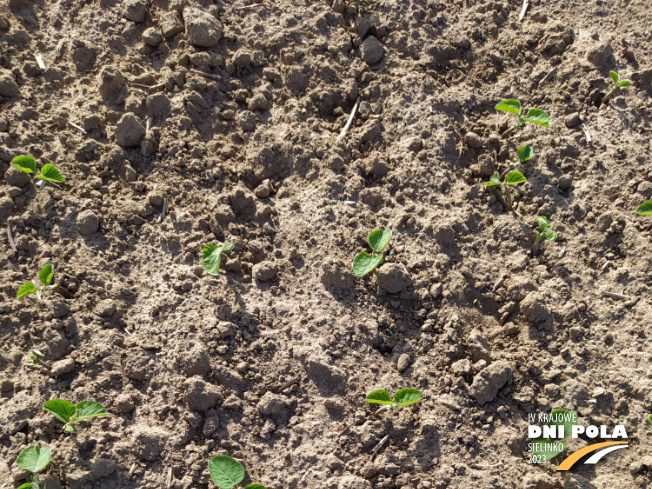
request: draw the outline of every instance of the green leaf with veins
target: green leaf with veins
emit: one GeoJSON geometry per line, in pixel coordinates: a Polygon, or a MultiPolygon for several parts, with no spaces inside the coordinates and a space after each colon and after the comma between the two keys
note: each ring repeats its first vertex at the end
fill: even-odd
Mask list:
{"type": "Polygon", "coordinates": [[[386,247],[389,242],[391,238],[392,234],[391,230],[383,230],[379,229],[379,230],[374,231],[369,235],[368,240],[369,246],[376,252],[380,252],[386,247]]]}
{"type": "Polygon", "coordinates": [[[522,118],[524,121],[534,123],[546,127],[550,127],[551,122],[551,118],[547,113],[539,109],[533,108],[528,111],[528,114],[522,118]]]}
{"type": "Polygon", "coordinates": [[[100,416],[104,416],[107,414],[105,408],[100,404],[96,402],[92,401],[82,401],[76,405],[76,409],[75,418],[70,422],[76,423],[84,419],[100,416]]]}
{"type": "Polygon", "coordinates": [[[35,159],[30,156],[17,156],[12,161],[12,165],[19,170],[28,173],[36,173],[36,163],[35,159]]]}
{"type": "Polygon", "coordinates": [[[54,265],[49,264],[47,265],[46,265],[40,270],[39,274],[39,278],[42,284],[47,286],[51,283],[53,276],[54,271],[53,266],[54,265]]]}
{"type": "Polygon", "coordinates": [[[399,406],[406,406],[417,402],[422,399],[422,394],[419,390],[412,388],[407,388],[398,391],[394,394],[394,398],[398,405],[399,406]]]}
{"type": "Polygon", "coordinates": [[[34,482],[29,482],[24,484],[23,484],[16,489],[40,489],[38,483],[34,482]]]}
{"type": "Polygon", "coordinates": [[[32,281],[24,283],[17,292],[17,299],[21,299],[25,296],[32,293],[36,293],[38,290],[32,281]]]}
{"type": "Polygon", "coordinates": [[[509,173],[508,173],[506,177],[505,176],[505,181],[504,183],[508,185],[517,185],[526,182],[527,180],[523,174],[517,171],[513,171],[509,173]]]}
{"type": "Polygon", "coordinates": [[[245,473],[243,466],[233,458],[223,455],[212,457],[209,463],[209,471],[212,479],[215,484],[222,489],[229,489],[239,483],[244,479],[245,473]]]}
{"type": "Polygon", "coordinates": [[[510,112],[520,116],[521,112],[521,105],[519,101],[514,99],[508,99],[510,100],[505,100],[497,104],[495,107],[496,110],[510,112]]]}
{"type": "Polygon", "coordinates": [[[625,87],[632,86],[632,82],[629,80],[621,80],[618,85],[620,87],[625,87]]]}
{"type": "Polygon", "coordinates": [[[500,176],[498,172],[495,172],[490,178],[489,182],[485,182],[485,186],[489,187],[501,184],[500,180],[500,176]]]}
{"type": "Polygon", "coordinates": [[[52,164],[47,164],[42,167],[40,173],[36,176],[43,180],[60,183],[64,183],[65,179],[61,174],[52,164]]]}
{"type": "Polygon", "coordinates": [[[545,231],[545,230],[550,228],[550,223],[548,219],[542,216],[541,215],[538,219],[538,224],[541,231],[545,231]]]}
{"type": "Polygon", "coordinates": [[[548,229],[543,232],[543,236],[547,239],[551,241],[555,241],[557,238],[557,233],[550,229],[548,229]]]}
{"type": "Polygon", "coordinates": [[[356,277],[360,278],[374,270],[382,262],[384,255],[380,253],[376,255],[371,255],[365,252],[359,252],[355,257],[353,263],[353,270],[356,277]]]}
{"type": "Polygon", "coordinates": [[[643,203],[636,209],[636,213],[640,215],[652,215],[652,200],[650,200],[643,203]]]}
{"type": "Polygon", "coordinates": [[[64,400],[59,399],[55,399],[46,402],[43,406],[44,409],[54,415],[56,418],[65,423],[67,423],[74,417],[75,413],[75,406],[71,402],[64,400]]]}
{"type": "Polygon", "coordinates": [[[367,395],[366,400],[367,402],[371,403],[388,405],[392,405],[394,404],[388,392],[383,389],[379,389],[381,390],[376,390],[367,395]]]}
{"type": "Polygon", "coordinates": [[[214,276],[218,276],[221,260],[222,253],[229,254],[233,247],[233,243],[208,243],[203,249],[203,265],[206,272],[214,276]]]}
{"type": "Polygon", "coordinates": [[[527,161],[533,158],[534,154],[534,149],[528,145],[522,147],[517,150],[517,154],[520,161],[523,162],[527,161]]]}
{"type": "Polygon", "coordinates": [[[250,484],[245,487],[245,489],[267,489],[262,484],[254,483],[255,484],[250,484]]]}
{"type": "Polygon", "coordinates": [[[23,469],[33,473],[36,473],[44,469],[50,461],[51,450],[47,447],[31,446],[24,450],[18,457],[16,461],[16,464],[23,469]]]}
{"type": "Polygon", "coordinates": [[[611,77],[615,86],[618,86],[619,75],[614,71],[610,71],[609,74],[611,77]]]}

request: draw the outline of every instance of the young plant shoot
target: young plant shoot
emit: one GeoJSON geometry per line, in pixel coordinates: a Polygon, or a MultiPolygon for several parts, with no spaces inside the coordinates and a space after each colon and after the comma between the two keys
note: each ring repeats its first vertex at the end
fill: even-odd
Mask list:
{"type": "MultiPolygon", "coordinates": [[[[643,203],[637,208],[636,213],[639,215],[652,215],[652,200],[650,200],[643,203]]],[[[645,228],[645,231],[652,230],[652,220],[649,225],[645,228]]]]}
{"type": "Polygon", "coordinates": [[[52,414],[59,420],[64,423],[63,433],[76,433],[75,424],[85,419],[100,416],[104,416],[107,414],[105,408],[99,403],[91,401],[82,401],[75,406],[75,405],[68,401],[59,399],[55,399],[46,402],[43,406],[44,409],[52,414]]]}
{"type": "Polygon", "coordinates": [[[51,365],[47,363],[43,360],[44,354],[38,350],[32,349],[28,357],[27,362],[28,364],[33,365],[39,364],[51,370],[51,365]]]}
{"type": "Polygon", "coordinates": [[[544,126],[545,127],[550,127],[551,119],[549,115],[541,109],[535,108],[531,108],[526,115],[522,115],[522,108],[520,102],[514,99],[506,100],[499,103],[495,106],[495,110],[510,112],[518,116],[518,119],[514,127],[517,128],[524,128],[528,122],[544,126]]]}
{"type": "Polygon", "coordinates": [[[621,87],[625,87],[632,86],[632,82],[626,79],[620,80],[618,74],[614,71],[610,71],[610,75],[613,81],[614,85],[609,93],[602,99],[602,104],[606,104],[612,97],[621,87]]]}
{"type": "Polygon", "coordinates": [[[517,152],[518,161],[510,162],[508,167],[501,173],[500,177],[501,181],[511,171],[515,170],[525,162],[531,160],[534,156],[534,149],[527,145],[518,149],[517,152]]]}
{"type": "Polygon", "coordinates": [[[521,184],[527,181],[526,177],[518,171],[510,171],[505,177],[506,178],[501,183],[500,176],[497,171],[492,175],[489,181],[485,183],[486,187],[492,187],[497,186],[502,189],[504,189],[505,199],[507,210],[512,210],[513,201],[510,187],[512,186],[521,184]]]}
{"type": "Polygon", "coordinates": [[[59,183],[63,183],[65,179],[53,164],[44,164],[37,175],[36,161],[33,157],[24,155],[16,157],[12,161],[12,165],[19,170],[31,174],[36,174],[37,182],[34,184],[38,187],[44,187],[48,182],[59,183]]]}
{"type": "Polygon", "coordinates": [[[363,251],[356,255],[353,262],[353,271],[356,277],[360,278],[374,270],[382,261],[384,257],[382,251],[390,241],[392,234],[391,230],[375,230],[369,235],[368,240],[369,245],[372,250],[372,254],[369,254],[363,251]]]}
{"type": "MultiPolygon", "coordinates": [[[[234,487],[239,488],[238,484],[245,478],[245,471],[243,467],[239,462],[232,458],[224,455],[219,455],[212,458],[209,463],[209,469],[212,480],[220,489],[230,489],[234,487]]],[[[246,486],[245,489],[266,489],[262,484],[254,483],[246,486]]]]}
{"type": "Polygon", "coordinates": [[[222,254],[228,255],[232,252],[233,244],[229,242],[222,243],[218,242],[216,243],[207,243],[203,249],[203,267],[207,273],[218,277],[222,254]]]}
{"type": "Polygon", "coordinates": [[[380,404],[384,405],[373,414],[377,415],[382,411],[388,409],[393,409],[400,407],[407,406],[415,403],[422,399],[422,394],[419,390],[412,388],[407,388],[397,391],[394,395],[394,400],[392,400],[388,392],[383,389],[373,391],[366,396],[366,401],[373,404],[380,404]]]}
{"type": "Polygon", "coordinates": [[[21,468],[31,473],[27,478],[27,482],[18,487],[18,489],[43,489],[45,484],[39,481],[38,472],[42,471],[50,462],[51,450],[47,447],[30,446],[20,454],[16,460],[16,464],[21,468]]]}
{"type": "Polygon", "coordinates": [[[538,256],[540,251],[539,244],[543,241],[547,240],[554,241],[557,239],[557,235],[551,228],[550,223],[548,219],[542,216],[539,216],[538,221],[539,231],[535,231],[536,237],[534,245],[532,249],[531,256],[534,257],[538,256]]]}
{"type": "Polygon", "coordinates": [[[39,272],[39,280],[40,284],[33,281],[26,282],[17,290],[17,298],[21,299],[29,294],[36,293],[39,300],[41,299],[41,294],[45,294],[51,292],[56,292],[65,297],[69,297],[70,295],[66,289],[56,283],[52,284],[54,273],[54,268],[52,264],[46,264],[39,272]]]}

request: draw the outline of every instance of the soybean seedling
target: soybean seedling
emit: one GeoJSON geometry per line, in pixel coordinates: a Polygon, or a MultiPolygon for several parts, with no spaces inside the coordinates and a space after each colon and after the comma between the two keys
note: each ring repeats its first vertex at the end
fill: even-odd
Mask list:
{"type": "Polygon", "coordinates": [[[528,122],[544,126],[545,127],[549,127],[551,123],[551,119],[549,115],[541,109],[535,108],[531,108],[526,115],[522,115],[522,108],[520,102],[514,99],[506,100],[499,103],[495,106],[495,110],[510,112],[518,116],[518,119],[514,127],[517,128],[524,128],[528,122]]]}
{"type": "MultiPolygon", "coordinates": [[[[212,458],[209,463],[209,469],[212,480],[216,485],[222,489],[230,489],[237,486],[245,478],[245,471],[242,465],[233,458],[223,455],[219,455],[212,458]]],[[[266,489],[262,484],[254,483],[246,486],[245,489],[266,489]]]]}
{"type": "Polygon", "coordinates": [[[632,86],[632,82],[626,79],[620,80],[618,74],[614,71],[610,71],[609,73],[613,81],[614,85],[611,90],[602,100],[602,104],[606,104],[610,99],[621,87],[625,87],[632,86]]]}
{"type": "Polygon", "coordinates": [[[105,408],[99,403],[91,401],[82,401],[75,406],[75,405],[68,401],[59,399],[55,399],[46,402],[43,406],[44,410],[48,411],[64,424],[63,433],[76,433],[75,424],[85,419],[100,416],[104,416],[107,414],[105,408]]]}
{"type": "Polygon", "coordinates": [[[531,256],[534,257],[538,256],[540,250],[539,247],[540,242],[547,240],[554,241],[557,239],[557,235],[551,228],[550,223],[548,219],[542,216],[539,216],[538,221],[539,231],[535,231],[536,235],[535,242],[532,249],[531,256]]]}
{"type": "Polygon", "coordinates": [[[45,483],[39,482],[38,472],[42,471],[50,462],[51,451],[50,448],[46,447],[31,446],[24,450],[17,458],[16,463],[19,467],[31,473],[27,478],[27,482],[18,487],[18,489],[42,489],[45,487],[45,483]]]}
{"type": "Polygon", "coordinates": [[[39,282],[31,281],[25,283],[17,290],[17,298],[21,299],[29,294],[36,293],[39,300],[41,299],[41,294],[52,292],[56,292],[65,297],[69,297],[69,292],[64,288],[56,283],[52,285],[52,281],[54,276],[54,268],[52,264],[46,264],[39,272],[39,282]]]}
{"type": "Polygon", "coordinates": [[[24,155],[16,157],[12,161],[12,165],[19,170],[31,174],[36,174],[37,182],[34,184],[38,187],[44,187],[49,182],[56,184],[57,183],[63,183],[65,179],[53,164],[44,164],[37,175],[36,161],[33,157],[24,155]]]}
{"type": "Polygon", "coordinates": [[[524,162],[528,161],[534,157],[534,149],[528,145],[518,148],[517,153],[518,161],[510,162],[508,167],[502,172],[500,176],[501,180],[510,172],[521,166],[524,162]]]}
{"type": "MultiPolygon", "coordinates": [[[[650,200],[643,203],[637,208],[636,213],[639,215],[652,215],[652,200],[650,200]]],[[[645,229],[645,231],[652,230],[652,222],[650,222],[650,223],[645,229]]]]}
{"type": "Polygon", "coordinates": [[[32,349],[27,359],[27,363],[33,365],[39,364],[51,370],[52,366],[43,360],[44,354],[38,350],[32,349]]]}
{"type": "Polygon", "coordinates": [[[369,254],[363,251],[356,255],[353,262],[353,271],[356,277],[360,278],[374,270],[382,261],[384,257],[382,251],[390,241],[392,234],[391,230],[375,230],[368,236],[368,244],[372,250],[372,254],[369,254]]]}
{"type": "Polygon", "coordinates": [[[216,276],[218,275],[221,261],[222,254],[230,255],[234,244],[228,242],[222,243],[218,242],[216,243],[207,243],[203,249],[203,266],[206,272],[211,275],[216,276]]]}
{"type": "Polygon", "coordinates": [[[511,210],[513,202],[510,187],[512,186],[521,184],[527,181],[526,177],[518,171],[510,171],[505,177],[504,181],[501,182],[500,177],[497,171],[492,175],[489,181],[485,183],[485,187],[490,187],[499,186],[499,188],[504,189],[506,206],[507,210],[511,210]]]}
{"type": "Polygon", "coordinates": [[[422,394],[419,390],[412,388],[406,388],[398,391],[394,394],[394,400],[392,400],[388,392],[383,389],[373,391],[366,396],[366,401],[373,404],[381,404],[384,405],[373,414],[378,415],[381,411],[389,409],[395,409],[399,407],[407,406],[415,403],[422,399],[422,394]]]}

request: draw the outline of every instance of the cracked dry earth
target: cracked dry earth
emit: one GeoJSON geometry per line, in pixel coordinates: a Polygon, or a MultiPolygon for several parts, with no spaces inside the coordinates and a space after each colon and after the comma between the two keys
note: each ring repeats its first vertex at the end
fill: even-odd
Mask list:
{"type": "MultiPolygon", "coordinates": [[[[652,110],[652,13],[648,0],[533,0],[520,23],[521,1],[455,0],[235,0],[1,0],[0,5],[0,375],[0,487],[13,488],[25,481],[14,460],[28,445],[50,446],[53,458],[43,475],[49,489],[212,488],[207,461],[216,454],[232,455],[246,466],[247,480],[273,489],[644,488],[652,483],[651,427],[644,422],[651,409],[652,346],[647,337],[652,312],[650,235],[635,208],[652,197],[649,133],[652,110]],[[527,415],[558,408],[577,411],[581,424],[625,425],[630,444],[596,464],[556,473],[561,457],[540,465],[528,464],[527,415]],[[529,181],[515,189],[515,210],[508,212],[484,185],[494,170],[502,171],[525,143],[535,148],[535,157],[520,168],[529,181]],[[64,435],[58,422],[41,407],[54,398],[102,402],[110,415],[81,423],[78,435],[64,435]],[[373,229],[394,231],[383,265],[361,280],[352,276],[351,261],[373,229]],[[404,410],[375,417],[363,397],[374,388],[395,390],[409,386],[423,390],[424,400],[404,410]],[[60,187],[37,188],[9,163],[21,153],[55,165],[67,179],[60,187]],[[510,97],[551,114],[551,128],[535,126],[501,137],[515,119],[493,107],[510,97]],[[16,290],[49,262],[70,296],[16,299],[16,290]],[[200,258],[204,244],[220,240],[235,244],[218,277],[205,274],[200,258]],[[547,216],[560,237],[534,259],[529,253],[538,216],[547,216]],[[602,105],[614,69],[634,83],[602,105]],[[32,348],[41,349],[50,368],[25,363],[32,348]],[[359,98],[352,128],[339,144],[334,143],[359,98]],[[388,441],[373,455],[373,448],[388,434],[388,441]]],[[[596,440],[582,438],[570,441],[566,454],[596,440]]]]}

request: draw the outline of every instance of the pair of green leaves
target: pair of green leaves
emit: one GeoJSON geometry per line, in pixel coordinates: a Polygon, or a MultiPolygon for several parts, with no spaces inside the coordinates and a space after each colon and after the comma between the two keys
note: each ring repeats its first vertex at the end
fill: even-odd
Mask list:
{"type": "MultiPolygon", "coordinates": [[[[49,464],[51,455],[51,450],[47,447],[32,446],[25,449],[17,458],[16,463],[19,467],[33,474],[35,474],[41,471],[49,464]]],[[[18,489],[39,489],[40,486],[38,482],[32,481],[32,477],[29,477],[27,483],[21,485],[18,489]]]]}
{"type": "Polygon", "coordinates": [[[49,286],[52,281],[54,273],[54,269],[52,264],[47,264],[40,270],[39,275],[39,279],[42,285],[41,287],[37,287],[32,281],[27,282],[22,285],[17,292],[17,298],[21,299],[27,295],[38,292],[40,288],[49,286]]]}
{"type": "Polygon", "coordinates": [[[539,230],[536,234],[538,239],[547,239],[554,242],[557,238],[557,234],[551,228],[550,221],[546,218],[541,215],[538,219],[539,230]]]}
{"type": "Polygon", "coordinates": [[[389,393],[383,389],[373,391],[366,396],[366,401],[370,403],[387,405],[393,408],[401,406],[407,406],[415,403],[422,399],[422,394],[419,390],[412,388],[406,388],[398,391],[394,394],[394,400],[392,400],[389,393]]]}
{"type": "Polygon", "coordinates": [[[203,266],[206,272],[211,275],[216,276],[218,275],[221,261],[222,254],[230,255],[234,244],[228,242],[224,243],[216,242],[218,243],[208,243],[203,249],[203,266]]]}
{"type": "MultiPolygon", "coordinates": [[[[38,182],[37,185],[41,187],[45,185],[45,181],[48,181],[58,183],[63,183],[65,179],[53,164],[45,164],[36,176],[43,182],[38,182]]],[[[34,174],[36,173],[36,162],[33,157],[24,155],[16,157],[12,161],[12,165],[19,170],[27,173],[34,174]]]]}
{"type": "Polygon", "coordinates": [[[353,271],[356,277],[360,278],[374,270],[382,261],[384,257],[382,251],[390,241],[392,234],[391,230],[379,230],[372,231],[368,238],[368,243],[373,252],[372,254],[361,252],[356,255],[353,262],[353,271]]]}
{"type": "Polygon", "coordinates": [[[637,208],[636,213],[639,215],[652,215],[652,200],[650,200],[643,203],[637,208]]]}
{"type": "MultiPolygon", "coordinates": [[[[558,441],[543,438],[532,439],[533,446],[537,447],[537,450],[533,450],[532,454],[536,456],[543,457],[547,461],[562,453],[566,446],[567,442],[562,439],[558,441]]],[[[563,409],[553,410],[550,416],[551,420],[546,424],[549,426],[564,426],[564,439],[572,434],[572,427],[577,424],[577,413],[563,409]]]]}
{"type": "Polygon", "coordinates": [[[52,414],[59,420],[64,423],[63,431],[66,433],[75,433],[76,431],[74,424],[88,418],[107,415],[106,410],[100,403],[89,401],[82,401],[75,406],[75,405],[68,401],[59,399],[55,399],[46,402],[43,406],[44,409],[52,414]]]}
{"type": "Polygon", "coordinates": [[[498,103],[495,107],[496,110],[510,112],[515,114],[520,118],[514,127],[521,128],[525,127],[526,122],[537,124],[546,127],[550,127],[551,119],[549,115],[542,110],[535,108],[531,108],[526,115],[522,116],[522,108],[520,102],[514,99],[509,99],[498,103]]]}
{"type": "Polygon", "coordinates": [[[629,80],[625,79],[621,80],[619,79],[619,75],[614,71],[610,71],[609,73],[611,78],[612,78],[614,85],[614,89],[622,87],[625,87],[632,86],[632,82],[629,80]]]}
{"type": "MultiPolygon", "coordinates": [[[[222,489],[230,489],[241,482],[245,476],[245,472],[244,468],[239,462],[232,458],[224,455],[220,455],[212,458],[209,463],[209,469],[212,480],[216,485],[222,489]]],[[[247,485],[245,489],[266,489],[262,484],[255,483],[247,485]]]]}
{"type": "Polygon", "coordinates": [[[517,185],[523,183],[527,181],[526,177],[518,171],[512,171],[506,175],[504,182],[500,182],[500,176],[498,172],[496,172],[491,176],[489,181],[485,183],[486,187],[490,187],[498,185],[517,185]]]}

